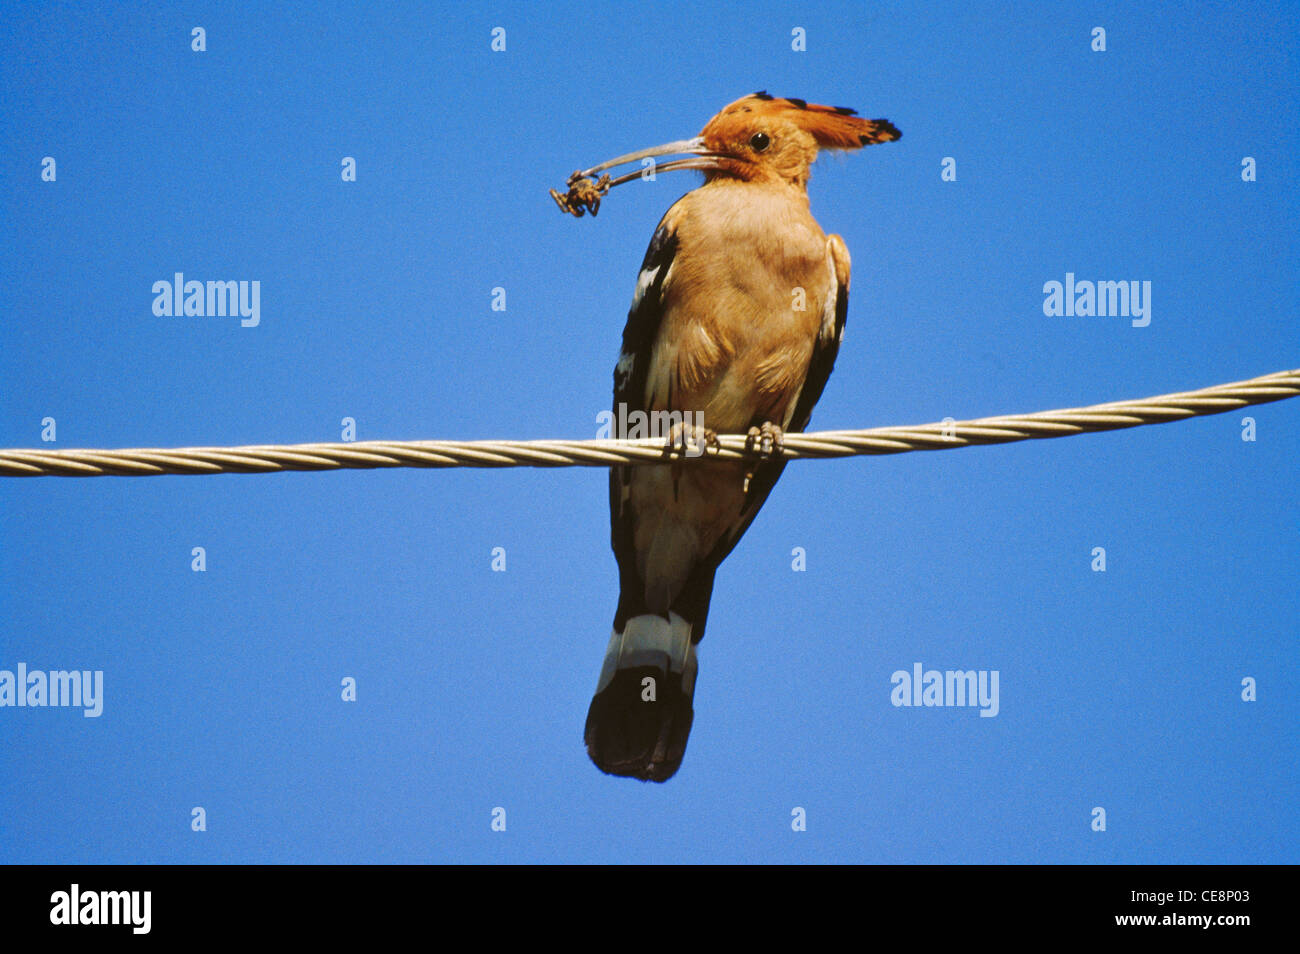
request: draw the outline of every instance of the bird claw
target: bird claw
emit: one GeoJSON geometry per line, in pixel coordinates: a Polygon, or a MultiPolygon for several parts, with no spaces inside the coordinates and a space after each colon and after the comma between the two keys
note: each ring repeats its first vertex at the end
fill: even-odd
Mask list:
{"type": "Polygon", "coordinates": [[[665,450],[676,457],[700,457],[709,449],[718,450],[722,447],[717,434],[714,430],[695,425],[688,425],[684,422],[676,422],[671,426],[665,440],[665,450]]]}
{"type": "MultiPolygon", "coordinates": [[[[748,429],[746,436],[746,450],[755,455],[763,462],[782,455],[784,448],[784,434],[782,428],[772,422],[763,422],[761,427],[755,426],[748,429]]],[[[751,481],[757,468],[751,464],[744,476],[743,492],[748,493],[751,481]]]]}
{"type": "Polygon", "coordinates": [[[765,460],[781,455],[784,450],[784,434],[781,427],[769,421],[764,423],[759,427],[752,427],[747,431],[746,440],[746,446],[747,450],[765,460]]]}
{"type": "Polygon", "coordinates": [[[596,181],[581,176],[579,172],[575,172],[566,183],[569,187],[568,192],[563,195],[554,189],[550,190],[550,194],[562,211],[581,218],[584,214],[584,210],[595,216],[600,206],[601,198],[611,189],[611,180],[608,174],[603,175],[596,181]]]}

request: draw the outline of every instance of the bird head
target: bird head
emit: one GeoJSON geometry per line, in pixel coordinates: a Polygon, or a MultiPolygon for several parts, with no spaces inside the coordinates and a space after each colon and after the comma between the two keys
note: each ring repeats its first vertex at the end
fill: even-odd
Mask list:
{"type": "Polygon", "coordinates": [[[706,173],[706,178],[728,176],[752,182],[776,182],[805,187],[810,167],[821,149],[851,150],[875,143],[897,140],[901,134],[888,120],[866,120],[858,117],[854,109],[810,104],[800,99],[774,97],[759,91],[730,104],[706,124],[700,135],[702,154],[717,165],[706,173]]]}
{"type": "Polygon", "coordinates": [[[584,207],[595,214],[600,198],[614,186],[655,173],[684,169],[702,170],[707,180],[728,178],[757,183],[784,184],[803,189],[807,184],[811,164],[821,150],[849,150],[901,138],[899,130],[886,119],[864,120],[853,109],[810,104],[800,99],[775,97],[759,91],[731,103],[709,121],[698,136],[630,153],[574,174],[568,179],[569,194],[552,193],[561,208],[581,217],[584,207]],[[598,182],[591,179],[596,175],[632,162],[643,162],[643,169],[612,178],[606,173],[598,182]],[[680,158],[644,163],[672,155],[680,158]]]}

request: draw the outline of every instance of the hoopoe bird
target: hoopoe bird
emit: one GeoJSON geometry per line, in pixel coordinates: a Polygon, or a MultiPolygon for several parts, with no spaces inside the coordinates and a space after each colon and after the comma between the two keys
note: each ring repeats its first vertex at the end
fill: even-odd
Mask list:
{"type": "Polygon", "coordinates": [[[708,433],[747,433],[755,444],[758,462],[700,461],[687,464],[612,466],[610,474],[611,539],[619,570],[620,594],[606,655],[584,729],[590,759],[606,773],[663,782],[681,765],[693,719],[693,696],[698,668],[696,649],[705,632],[715,573],[753,521],[785,467],[780,454],[783,433],[804,431],[833,367],[846,319],[850,278],[850,256],[839,235],[826,235],[812,216],[806,189],[812,163],[821,149],[849,150],[901,138],[890,121],[860,119],[851,108],[821,106],[758,92],[728,105],[694,138],[628,154],[571,176],[569,197],[554,196],[568,212],[593,211],[608,188],[641,177],[640,171],[592,185],[590,177],[619,165],[673,155],[684,157],[652,165],[653,171],[702,170],[705,184],[679,199],[660,220],[641,267],[614,375],[614,412],[688,412],[708,433]]]}

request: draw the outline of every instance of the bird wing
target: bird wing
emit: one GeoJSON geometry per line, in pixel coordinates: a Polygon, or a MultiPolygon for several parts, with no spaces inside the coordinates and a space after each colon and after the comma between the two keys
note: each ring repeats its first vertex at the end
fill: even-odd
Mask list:
{"type": "MultiPolygon", "coordinates": [[[[667,211],[657,227],[644,258],[623,334],[622,348],[614,373],[613,410],[615,420],[620,420],[620,407],[627,413],[650,410],[647,386],[654,348],[664,316],[664,287],[674,262],[678,246],[675,222],[680,201],[667,211]]],[[[635,603],[635,595],[642,592],[644,585],[638,574],[634,539],[635,521],[630,491],[633,469],[628,465],[617,465],[610,468],[611,543],[619,566],[622,598],[616,615],[615,628],[620,630],[627,617],[641,611],[635,603]]]]}
{"type": "Polygon", "coordinates": [[[834,295],[828,297],[824,307],[822,324],[814,348],[806,376],[786,429],[796,433],[807,429],[814,406],[820,398],[834,366],[842,337],[847,315],[851,264],[847,248],[839,235],[833,234],[827,238],[828,257],[831,269],[834,295]]]}
{"type": "Polygon", "coordinates": [[[654,347],[664,315],[664,288],[674,261],[678,245],[676,231],[672,224],[679,203],[669,209],[657,227],[646,253],[638,277],[636,289],[623,334],[622,348],[614,374],[614,412],[617,416],[621,404],[628,410],[649,410],[646,388],[654,347]]]}

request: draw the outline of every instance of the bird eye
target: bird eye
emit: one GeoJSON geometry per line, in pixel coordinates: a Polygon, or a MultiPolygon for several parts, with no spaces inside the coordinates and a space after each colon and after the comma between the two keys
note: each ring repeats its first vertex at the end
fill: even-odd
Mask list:
{"type": "Polygon", "coordinates": [[[770,144],[770,139],[767,134],[760,132],[754,134],[750,140],[750,144],[756,152],[763,152],[770,144]]]}

